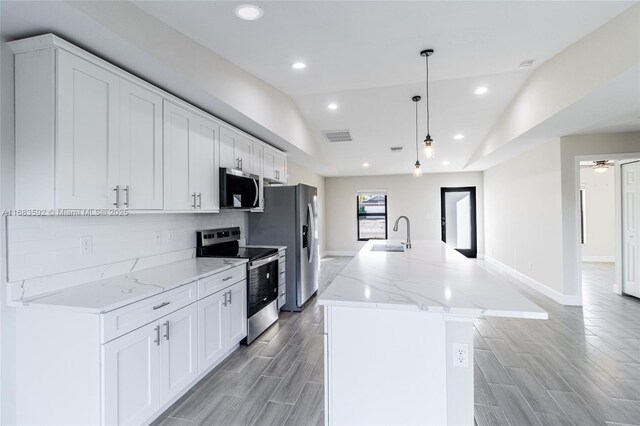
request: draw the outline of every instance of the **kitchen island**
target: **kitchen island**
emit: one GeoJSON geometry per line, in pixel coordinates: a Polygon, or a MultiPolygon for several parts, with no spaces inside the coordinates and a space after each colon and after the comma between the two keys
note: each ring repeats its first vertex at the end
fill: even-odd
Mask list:
{"type": "Polygon", "coordinates": [[[370,240],[319,297],[318,303],[325,306],[325,423],[330,424],[394,424],[473,425],[474,386],[473,381],[473,324],[478,317],[489,316],[538,319],[547,319],[547,313],[515,289],[513,283],[480,267],[475,259],[468,259],[440,241],[414,241],[412,249],[404,249],[398,241],[370,240]]]}

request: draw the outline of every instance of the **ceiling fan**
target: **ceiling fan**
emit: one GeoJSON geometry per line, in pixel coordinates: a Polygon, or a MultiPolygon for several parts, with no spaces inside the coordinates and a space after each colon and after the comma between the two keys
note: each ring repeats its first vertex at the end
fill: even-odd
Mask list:
{"type": "Polygon", "coordinates": [[[615,162],[608,160],[596,160],[591,162],[581,162],[581,168],[592,168],[595,172],[602,173],[607,171],[611,166],[612,168],[615,162]]]}

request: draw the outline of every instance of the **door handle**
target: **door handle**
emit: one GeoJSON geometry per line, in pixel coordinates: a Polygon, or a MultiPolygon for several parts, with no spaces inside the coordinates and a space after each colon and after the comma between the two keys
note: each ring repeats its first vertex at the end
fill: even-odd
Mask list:
{"type": "Polygon", "coordinates": [[[129,195],[130,197],[129,185],[127,185],[123,190],[125,193],[125,202],[123,203],[126,208],[130,207],[129,206],[129,195]]]}
{"type": "Polygon", "coordinates": [[[117,208],[119,208],[119,196],[120,186],[118,185],[116,185],[115,189],[114,187],[115,195],[115,202],[112,204],[117,208]]]}
{"type": "Polygon", "coordinates": [[[167,341],[168,341],[170,337],[169,336],[169,320],[167,320],[164,324],[165,328],[165,332],[164,336],[167,341]]]}
{"type": "Polygon", "coordinates": [[[202,208],[202,198],[201,193],[199,193],[197,194],[198,202],[198,208],[202,208]]]}
{"type": "Polygon", "coordinates": [[[158,324],[154,329],[156,333],[156,337],[154,341],[157,345],[158,346],[160,346],[160,327],[158,324]]]}
{"type": "Polygon", "coordinates": [[[226,291],[224,294],[224,299],[223,306],[226,307],[227,305],[227,297],[228,295],[226,291]]]}
{"type": "Polygon", "coordinates": [[[228,301],[230,305],[232,302],[232,292],[230,289],[228,292],[229,297],[228,295],[228,301]]]}
{"type": "Polygon", "coordinates": [[[192,208],[196,209],[196,194],[195,191],[192,195],[192,208]]]}

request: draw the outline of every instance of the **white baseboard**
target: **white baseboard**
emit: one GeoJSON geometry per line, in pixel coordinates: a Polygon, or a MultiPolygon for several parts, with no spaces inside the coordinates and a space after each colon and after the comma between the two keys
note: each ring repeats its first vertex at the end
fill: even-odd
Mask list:
{"type": "Polygon", "coordinates": [[[585,262],[594,262],[611,263],[615,263],[616,261],[616,257],[614,256],[582,256],[582,261],[585,262]]]}
{"type": "Polygon", "coordinates": [[[321,257],[332,256],[337,256],[352,257],[356,255],[358,251],[326,251],[321,254],[321,257]]]}
{"type": "Polygon", "coordinates": [[[565,295],[555,290],[550,288],[543,284],[489,256],[485,254],[485,261],[488,263],[497,267],[504,272],[514,278],[531,288],[560,304],[574,306],[581,306],[582,304],[579,296],[571,295],[565,295]]]}

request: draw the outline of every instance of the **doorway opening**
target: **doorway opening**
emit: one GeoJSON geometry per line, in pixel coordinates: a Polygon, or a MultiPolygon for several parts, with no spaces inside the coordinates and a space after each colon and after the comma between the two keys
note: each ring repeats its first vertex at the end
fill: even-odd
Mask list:
{"type": "Polygon", "coordinates": [[[622,296],[634,296],[640,299],[640,245],[638,241],[640,233],[640,159],[637,154],[611,154],[598,158],[593,155],[577,157],[578,167],[577,180],[579,192],[576,198],[578,205],[577,214],[579,258],[580,295],[581,299],[585,296],[583,286],[595,280],[600,283],[601,290],[613,292],[622,296]]]}
{"type": "Polygon", "coordinates": [[[468,258],[477,258],[477,234],[476,211],[476,187],[441,187],[441,231],[442,241],[449,245],[468,258]]]}

